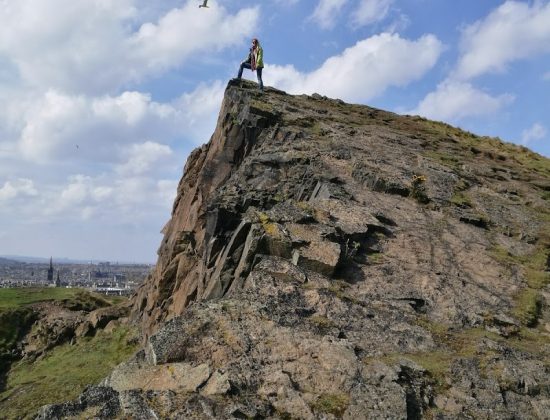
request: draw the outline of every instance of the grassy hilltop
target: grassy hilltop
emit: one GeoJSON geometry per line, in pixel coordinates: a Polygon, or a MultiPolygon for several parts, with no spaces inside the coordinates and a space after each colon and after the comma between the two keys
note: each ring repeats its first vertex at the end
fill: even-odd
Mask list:
{"type": "Polygon", "coordinates": [[[2,374],[0,397],[0,410],[2,418],[26,418],[32,416],[43,405],[65,401],[79,395],[86,386],[100,381],[118,364],[129,357],[137,349],[136,331],[124,325],[118,325],[108,331],[99,330],[92,336],[81,337],[54,347],[46,352],[35,360],[28,358],[20,359],[22,342],[37,329],[37,321],[47,314],[60,310],[60,318],[68,313],[80,313],[84,316],[95,309],[108,307],[121,302],[122,298],[105,297],[80,289],[46,288],[15,288],[13,289],[0,289],[0,367],[2,374]]]}

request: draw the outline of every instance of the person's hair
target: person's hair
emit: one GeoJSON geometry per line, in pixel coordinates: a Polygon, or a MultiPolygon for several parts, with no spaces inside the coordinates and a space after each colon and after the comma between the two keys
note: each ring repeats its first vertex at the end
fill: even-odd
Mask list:
{"type": "Polygon", "coordinates": [[[253,43],[258,44],[259,43],[257,38],[253,38],[252,41],[253,43]]]}

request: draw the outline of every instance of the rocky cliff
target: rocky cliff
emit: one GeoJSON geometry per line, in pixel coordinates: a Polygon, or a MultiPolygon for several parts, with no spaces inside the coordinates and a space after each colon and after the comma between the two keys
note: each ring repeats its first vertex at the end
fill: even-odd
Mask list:
{"type": "Polygon", "coordinates": [[[194,151],[188,159],[160,249],[157,268],[133,298],[133,319],[143,326],[144,349],[73,403],[44,407],[39,418],[79,416],[154,418],[439,418],[550,418],[550,205],[550,161],[525,149],[421,118],[398,115],[319,96],[292,96],[271,88],[260,94],[252,82],[229,82],[215,131],[209,143],[194,151]]]}

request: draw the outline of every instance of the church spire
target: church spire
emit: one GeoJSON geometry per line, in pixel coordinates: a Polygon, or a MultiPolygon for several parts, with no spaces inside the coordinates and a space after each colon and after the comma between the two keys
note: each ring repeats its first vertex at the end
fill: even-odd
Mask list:
{"type": "Polygon", "coordinates": [[[50,283],[54,282],[53,281],[54,270],[53,267],[53,260],[51,256],[50,259],[50,264],[47,275],[47,281],[50,283]]]}

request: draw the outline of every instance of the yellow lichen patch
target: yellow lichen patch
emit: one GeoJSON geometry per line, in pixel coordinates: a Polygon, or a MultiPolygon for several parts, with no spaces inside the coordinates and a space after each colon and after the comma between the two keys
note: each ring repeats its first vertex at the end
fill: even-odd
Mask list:
{"type": "Polygon", "coordinates": [[[270,236],[275,238],[279,238],[282,236],[280,228],[277,223],[272,222],[267,214],[263,212],[259,212],[258,215],[259,220],[266,234],[270,236]]]}

